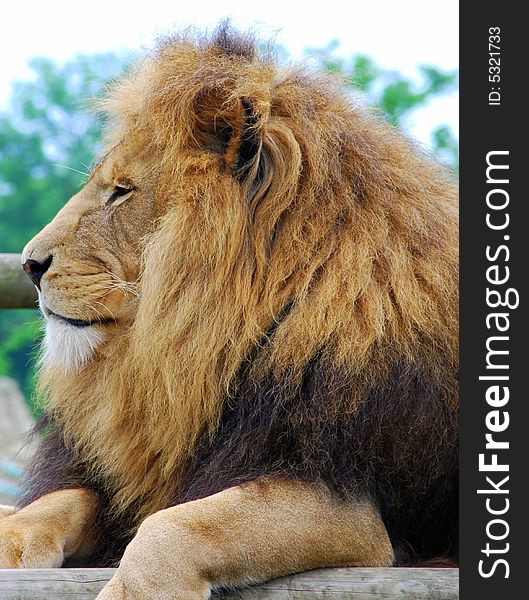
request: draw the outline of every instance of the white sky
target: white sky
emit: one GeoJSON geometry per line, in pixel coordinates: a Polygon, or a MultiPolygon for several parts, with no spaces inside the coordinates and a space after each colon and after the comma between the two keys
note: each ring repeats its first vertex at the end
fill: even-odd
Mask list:
{"type": "MultiPolygon", "coordinates": [[[[46,56],[62,62],[75,54],[119,50],[135,50],[150,46],[156,34],[191,24],[211,28],[223,17],[231,16],[233,23],[243,28],[254,27],[265,39],[276,34],[278,43],[284,45],[294,57],[300,57],[305,47],[325,47],[333,38],[340,41],[339,54],[348,57],[356,53],[368,54],[382,67],[397,70],[411,76],[416,75],[416,64],[431,64],[446,69],[458,68],[458,0],[431,1],[423,0],[321,0],[317,3],[297,0],[196,0],[192,2],[153,0],[134,1],[90,0],[83,2],[56,0],[10,0],[1,3],[0,50],[0,107],[6,105],[12,81],[28,77],[27,61],[34,56],[46,56]]],[[[410,126],[413,134],[426,144],[433,126],[446,122],[458,132],[458,104],[457,93],[449,97],[432,101],[427,108],[418,112],[410,126]]]]}

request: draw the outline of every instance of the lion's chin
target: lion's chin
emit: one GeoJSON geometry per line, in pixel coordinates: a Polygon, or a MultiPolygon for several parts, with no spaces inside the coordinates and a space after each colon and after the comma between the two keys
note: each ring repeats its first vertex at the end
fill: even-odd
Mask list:
{"type": "Polygon", "coordinates": [[[83,368],[92,358],[95,350],[104,340],[104,333],[99,326],[91,326],[79,327],[51,316],[47,320],[43,348],[42,361],[44,365],[58,367],[67,372],[77,371],[83,368]]]}

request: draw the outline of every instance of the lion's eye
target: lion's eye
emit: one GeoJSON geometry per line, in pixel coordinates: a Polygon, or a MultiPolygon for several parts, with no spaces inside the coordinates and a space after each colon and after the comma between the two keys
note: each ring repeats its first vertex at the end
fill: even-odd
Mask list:
{"type": "Polygon", "coordinates": [[[109,197],[105,202],[105,206],[109,206],[112,205],[116,206],[120,204],[128,198],[132,194],[133,190],[132,186],[122,185],[115,185],[114,189],[109,197]]]}

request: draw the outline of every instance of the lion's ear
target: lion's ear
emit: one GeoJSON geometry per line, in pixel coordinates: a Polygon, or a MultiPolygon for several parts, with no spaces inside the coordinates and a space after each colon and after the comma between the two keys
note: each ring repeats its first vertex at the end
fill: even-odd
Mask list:
{"type": "Polygon", "coordinates": [[[210,89],[200,93],[196,98],[195,109],[195,126],[193,134],[196,141],[200,147],[223,156],[226,165],[235,177],[243,183],[247,180],[257,171],[262,144],[262,117],[256,110],[251,100],[247,97],[228,97],[221,91],[214,89],[210,89]]]}

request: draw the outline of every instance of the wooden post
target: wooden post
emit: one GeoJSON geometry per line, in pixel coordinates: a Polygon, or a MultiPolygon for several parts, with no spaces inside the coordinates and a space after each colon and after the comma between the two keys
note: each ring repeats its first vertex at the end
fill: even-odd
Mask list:
{"type": "MultiPolygon", "coordinates": [[[[386,568],[352,568],[348,569],[322,569],[274,580],[267,583],[232,592],[228,592],[219,596],[224,600],[457,600],[459,596],[458,588],[459,576],[458,569],[386,568]]],[[[111,569],[24,569],[20,570],[0,570],[0,600],[64,600],[72,598],[93,600],[115,571],[111,569]]]]}
{"type": "Polygon", "coordinates": [[[21,268],[21,258],[19,254],[4,254],[0,253],[0,308],[36,308],[37,294],[34,286],[21,268]]]}

